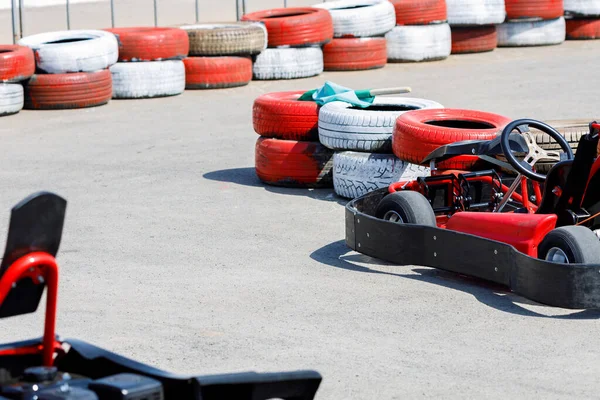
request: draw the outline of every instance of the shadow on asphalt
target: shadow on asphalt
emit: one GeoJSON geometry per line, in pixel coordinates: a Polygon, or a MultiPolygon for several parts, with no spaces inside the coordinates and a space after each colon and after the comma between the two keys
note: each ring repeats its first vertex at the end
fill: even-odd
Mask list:
{"type": "Polygon", "coordinates": [[[314,260],[326,265],[351,271],[358,272],[389,275],[401,278],[410,279],[433,284],[456,290],[473,295],[479,302],[497,310],[518,315],[544,318],[563,319],[600,319],[600,310],[588,310],[576,311],[570,314],[549,316],[522,307],[515,303],[527,304],[546,307],[545,305],[531,301],[509,291],[506,287],[476,278],[461,275],[450,272],[432,268],[416,267],[411,270],[418,275],[387,272],[359,265],[355,263],[369,264],[373,266],[393,266],[394,264],[354,252],[348,254],[351,250],[346,246],[345,241],[341,240],[325,246],[313,252],[310,257],[314,260]]]}
{"type": "Polygon", "coordinates": [[[261,187],[270,192],[280,194],[298,196],[304,196],[318,200],[334,202],[345,206],[349,201],[339,197],[334,193],[333,189],[316,189],[290,188],[266,185],[259,180],[255,173],[255,168],[251,167],[245,168],[238,168],[214,171],[204,174],[203,177],[209,180],[231,183],[252,187],[261,187]]]}

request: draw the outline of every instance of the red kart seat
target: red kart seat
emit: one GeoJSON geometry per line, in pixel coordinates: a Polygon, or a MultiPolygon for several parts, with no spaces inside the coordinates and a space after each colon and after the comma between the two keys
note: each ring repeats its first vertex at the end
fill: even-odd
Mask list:
{"type": "Polygon", "coordinates": [[[537,248],[539,244],[548,233],[556,227],[557,217],[555,214],[536,214],[502,213],[472,212],[464,211],[455,214],[449,218],[446,227],[449,230],[470,234],[512,245],[519,251],[533,257],[537,257],[537,248]]]}

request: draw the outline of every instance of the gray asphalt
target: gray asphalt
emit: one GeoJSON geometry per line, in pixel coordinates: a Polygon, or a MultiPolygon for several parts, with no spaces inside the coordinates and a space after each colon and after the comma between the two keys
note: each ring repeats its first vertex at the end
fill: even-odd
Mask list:
{"type": "MultiPolygon", "coordinates": [[[[596,66],[600,42],[568,42],[562,46],[521,49],[500,49],[488,54],[454,56],[443,62],[389,65],[381,70],[351,73],[325,73],[319,77],[294,81],[254,82],[243,88],[212,91],[189,91],[178,97],[133,101],[113,101],[107,106],[84,110],[41,112],[27,111],[0,120],[0,139],[3,150],[0,160],[0,237],[5,237],[10,206],[36,190],[51,190],[69,199],[64,236],[58,259],[61,265],[58,331],[62,336],[82,339],[156,366],[178,373],[204,373],[317,369],[324,377],[317,399],[492,398],[595,398],[600,388],[597,337],[600,312],[556,309],[533,303],[489,284],[418,266],[394,266],[350,252],[344,244],[344,201],[327,190],[291,190],[263,186],[254,175],[254,144],[257,138],[251,127],[251,102],[262,93],[295,89],[311,89],[328,80],[356,88],[412,85],[412,96],[433,99],[449,107],[478,109],[516,118],[559,119],[600,118],[596,66]]],[[[42,312],[2,321],[1,342],[41,335],[42,312]]]]}

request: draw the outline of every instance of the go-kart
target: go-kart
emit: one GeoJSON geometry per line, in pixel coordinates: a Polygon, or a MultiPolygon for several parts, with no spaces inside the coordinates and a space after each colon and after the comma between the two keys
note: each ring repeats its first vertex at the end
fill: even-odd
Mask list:
{"type": "Polygon", "coordinates": [[[55,258],[60,244],[67,202],[53,193],[36,193],[13,207],[4,257],[0,265],[0,319],[36,312],[45,288],[47,287],[45,325],[43,338],[0,345],[0,399],[54,400],[59,399],[87,399],[184,400],[237,399],[260,400],[272,399],[309,400],[314,398],[322,378],[318,372],[309,370],[275,373],[242,373],[200,376],[180,376],[143,364],[78,340],[62,339],[55,335],[58,275],[58,266],[55,258]]]}
{"type": "Polygon", "coordinates": [[[600,161],[597,148],[600,123],[590,122],[590,133],[581,137],[576,156],[561,134],[545,123],[528,118],[510,122],[494,140],[459,142],[440,147],[427,156],[423,162],[431,165],[432,175],[410,181],[393,183],[389,188],[372,192],[350,202],[346,209],[346,242],[349,247],[361,253],[404,265],[425,265],[482,278],[505,285],[514,291],[539,302],[569,308],[595,308],[600,306],[600,241],[597,234],[600,227],[600,161]],[[434,167],[438,161],[464,155],[475,155],[492,167],[473,171],[439,171],[434,167]],[[561,151],[546,151],[537,144],[528,127],[535,128],[547,134],[559,144],[561,151]],[[551,160],[556,163],[546,175],[536,172],[535,165],[539,160],[551,160]]]}

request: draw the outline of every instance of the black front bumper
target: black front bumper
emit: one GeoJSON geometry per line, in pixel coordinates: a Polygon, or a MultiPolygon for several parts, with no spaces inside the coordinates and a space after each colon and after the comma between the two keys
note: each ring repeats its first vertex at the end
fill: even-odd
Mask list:
{"type": "Polygon", "coordinates": [[[379,202],[388,192],[387,187],[367,194],[352,201],[346,206],[346,243],[348,247],[363,254],[401,265],[415,265],[433,267],[479,278],[506,286],[513,292],[535,301],[552,306],[573,309],[589,309],[600,308],[600,265],[564,264],[552,263],[527,256],[509,245],[475,236],[433,227],[397,224],[375,218],[375,211],[379,202]]]}

